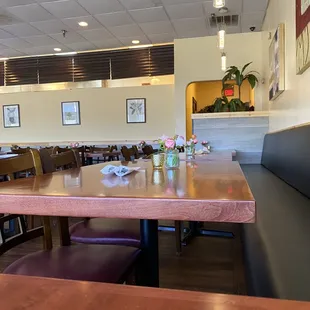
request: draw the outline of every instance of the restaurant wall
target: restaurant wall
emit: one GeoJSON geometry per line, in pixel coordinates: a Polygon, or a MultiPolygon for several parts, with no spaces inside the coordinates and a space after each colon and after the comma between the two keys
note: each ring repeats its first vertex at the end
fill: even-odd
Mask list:
{"type": "Polygon", "coordinates": [[[174,134],[174,85],[158,85],[154,86],[127,87],[123,88],[106,88],[78,89],[55,91],[12,93],[0,95],[0,106],[10,104],[20,104],[21,128],[3,128],[3,120],[1,116],[0,125],[0,143],[39,142],[82,141],[107,141],[142,140],[153,140],[164,134],[174,134]],[[146,98],[146,124],[126,124],[126,98],[146,98]],[[61,115],[61,101],[80,101],[81,117],[81,126],[63,126],[61,115]]]}
{"type": "MultiPolygon", "coordinates": [[[[263,37],[263,63],[265,76],[268,80],[269,68],[269,46],[271,41],[268,39],[270,31],[273,35],[279,23],[285,23],[286,38],[285,51],[286,52],[285,59],[286,67],[285,71],[286,87],[286,91],[282,94],[274,101],[269,103],[270,113],[270,131],[280,130],[285,128],[310,122],[310,68],[301,75],[296,75],[296,37],[295,14],[295,0],[270,0],[263,28],[264,32],[263,37]]],[[[264,100],[268,103],[268,86],[266,82],[264,93],[264,100]]]]}
{"type": "MultiPolygon", "coordinates": [[[[221,68],[221,58],[220,52],[217,46],[217,36],[210,36],[201,38],[181,39],[175,40],[175,91],[176,125],[176,133],[185,134],[186,130],[186,89],[189,83],[197,81],[208,81],[221,80],[224,74],[221,68]]],[[[227,54],[227,66],[231,65],[242,66],[248,62],[253,62],[251,69],[262,73],[262,34],[258,32],[256,33],[248,33],[227,35],[225,51],[227,54]]],[[[262,92],[263,88],[260,83],[255,92],[255,102],[256,110],[262,110],[263,106],[262,99],[262,92]]]]}

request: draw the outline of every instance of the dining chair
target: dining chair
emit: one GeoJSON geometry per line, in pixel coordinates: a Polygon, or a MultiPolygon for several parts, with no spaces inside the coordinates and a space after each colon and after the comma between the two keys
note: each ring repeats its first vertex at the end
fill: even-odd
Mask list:
{"type": "Polygon", "coordinates": [[[99,147],[94,146],[90,147],[90,153],[98,153],[98,157],[96,159],[97,163],[104,162],[108,161],[108,157],[103,156],[103,153],[106,152],[111,152],[111,147],[99,147]]]}
{"type": "Polygon", "coordinates": [[[16,154],[21,155],[29,152],[30,151],[30,147],[24,148],[20,148],[20,147],[18,148],[11,148],[11,152],[14,154],[16,154]]]}
{"type": "Polygon", "coordinates": [[[139,159],[140,156],[138,148],[136,145],[133,145],[132,148],[134,155],[135,159],[139,159]]]}
{"type": "Polygon", "coordinates": [[[148,156],[154,153],[154,149],[153,149],[152,145],[145,145],[147,146],[143,147],[143,149],[142,149],[144,154],[147,156],[148,156]]]}
{"type": "Polygon", "coordinates": [[[128,146],[122,146],[121,148],[121,152],[126,162],[127,161],[131,161],[133,158],[131,157],[135,157],[134,150],[131,148],[126,147],[128,146]]]}
{"type": "MultiPolygon", "coordinates": [[[[27,230],[23,215],[5,215],[0,218],[0,234],[2,241],[0,245],[0,255],[20,244],[32,239],[43,236],[44,244],[44,250],[27,255],[14,262],[4,270],[4,274],[9,274],[56,278],[84,281],[119,283],[124,283],[132,273],[135,265],[139,257],[140,251],[138,248],[113,245],[87,245],[83,244],[71,245],[70,241],[68,225],[68,218],[63,217],[59,219],[59,227],[61,239],[61,246],[53,249],[52,234],[49,217],[43,217],[43,226],[31,230],[27,230]],[[11,220],[16,220],[19,224],[19,233],[13,236],[7,237],[4,232],[4,224],[11,220]]],[[[39,152],[38,150],[32,150],[29,152],[16,158],[8,159],[0,163],[0,175],[7,175],[10,180],[14,179],[14,174],[19,171],[32,170],[39,178],[34,180],[34,187],[37,183],[48,182],[52,179],[52,174],[48,174],[45,178],[39,179],[42,174],[42,170],[39,152]]],[[[55,165],[58,165],[60,161],[57,161],[55,165]]],[[[59,156],[64,157],[60,154],[54,156],[59,156]]]]}

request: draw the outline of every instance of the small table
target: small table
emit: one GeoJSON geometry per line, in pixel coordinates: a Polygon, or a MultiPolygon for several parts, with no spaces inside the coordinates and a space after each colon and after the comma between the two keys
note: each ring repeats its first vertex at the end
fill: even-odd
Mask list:
{"type": "Polygon", "coordinates": [[[284,310],[306,310],[310,308],[310,302],[289,301],[276,299],[256,298],[244,296],[216,294],[197,292],[149,288],[111,284],[62,280],[24,276],[0,275],[0,291],[1,309],[8,310],[14,310],[18,309],[29,310],[66,310],[70,309],[81,310],[106,309],[111,310],[119,310],[123,309],[130,310],[160,310],[164,309],[175,310],[199,310],[197,309],[210,310],[216,309],[225,310],[252,310],[256,309],[265,310],[275,309],[284,310]]]}
{"type": "Polygon", "coordinates": [[[200,162],[194,167],[188,166],[186,162],[181,162],[179,170],[153,171],[152,162],[128,163],[132,167],[140,166],[140,170],[122,178],[115,176],[104,176],[99,172],[106,164],[88,166],[77,169],[66,170],[26,179],[20,179],[0,184],[0,213],[68,217],[91,217],[137,219],[141,219],[141,244],[143,251],[143,267],[147,276],[142,283],[147,286],[159,286],[158,257],[158,220],[196,221],[207,222],[253,223],[255,219],[255,201],[238,162],[200,162]],[[76,182],[67,182],[69,179],[76,179],[76,182]]]}

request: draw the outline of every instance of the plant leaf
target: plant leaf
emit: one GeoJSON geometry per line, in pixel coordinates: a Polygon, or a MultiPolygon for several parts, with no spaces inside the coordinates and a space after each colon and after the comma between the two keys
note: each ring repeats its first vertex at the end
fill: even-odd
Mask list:
{"type": "Polygon", "coordinates": [[[250,74],[246,76],[245,75],[244,79],[248,80],[250,84],[252,89],[254,89],[256,85],[257,83],[258,85],[258,80],[256,76],[252,74],[250,74]]]}
{"type": "Polygon", "coordinates": [[[251,62],[249,63],[248,63],[245,65],[244,66],[241,71],[241,73],[243,73],[247,67],[251,65],[253,63],[251,62]]]}

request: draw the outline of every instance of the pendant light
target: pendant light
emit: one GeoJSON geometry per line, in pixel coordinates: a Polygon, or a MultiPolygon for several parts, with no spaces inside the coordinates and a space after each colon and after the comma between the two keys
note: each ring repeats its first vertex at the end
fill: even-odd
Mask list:
{"type": "Polygon", "coordinates": [[[213,0],[213,6],[216,8],[221,8],[225,6],[225,0],[213,0]]]}
{"type": "Polygon", "coordinates": [[[225,47],[225,31],[224,29],[220,29],[218,33],[218,45],[220,50],[223,50],[225,47]]]}
{"type": "Polygon", "coordinates": [[[223,52],[221,58],[221,67],[222,71],[226,71],[227,69],[227,60],[226,53],[223,52]]]}

